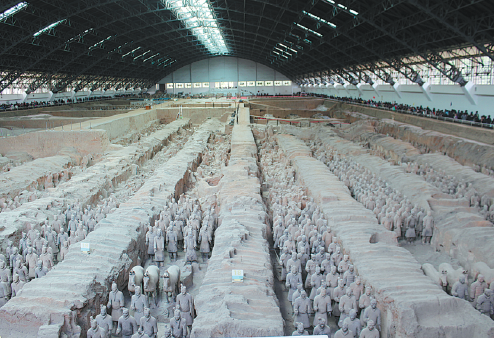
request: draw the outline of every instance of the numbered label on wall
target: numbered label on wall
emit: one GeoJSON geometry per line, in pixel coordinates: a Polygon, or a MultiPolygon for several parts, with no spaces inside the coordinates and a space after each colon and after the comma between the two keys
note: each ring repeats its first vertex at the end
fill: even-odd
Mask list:
{"type": "Polygon", "coordinates": [[[90,243],[81,243],[81,251],[84,253],[89,253],[90,249],[90,243]]]}
{"type": "Polygon", "coordinates": [[[243,270],[232,270],[232,282],[243,282],[244,276],[243,270]]]}

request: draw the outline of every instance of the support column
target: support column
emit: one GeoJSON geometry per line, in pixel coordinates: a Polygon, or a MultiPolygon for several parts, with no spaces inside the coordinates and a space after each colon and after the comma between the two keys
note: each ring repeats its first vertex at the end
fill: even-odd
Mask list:
{"type": "Polygon", "coordinates": [[[461,87],[462,90],[464,94],[469,101],[472,105],[477,105],[476,97],[475,93],[476,85],[470,82],[463,87],[461,87]]]}

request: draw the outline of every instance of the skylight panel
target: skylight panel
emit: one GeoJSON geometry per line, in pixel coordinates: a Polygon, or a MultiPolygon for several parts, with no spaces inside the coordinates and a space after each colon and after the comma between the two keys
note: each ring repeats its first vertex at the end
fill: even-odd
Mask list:
{"type": "Polygon", "coordinates": [[[335,7],[339,8],[352,14],[356,16],[359,14],[357,11],[348,8],[348,7],[341,4],[334,2],[336,1],[330,0],[323,0],[326,2],[330,4],[335,7]]]}
{"type": "Polygon", "coordinates": [[[163,66],[164,68],[168,66],[169,66],[175,62],[176,62],[176,60],[172,60],[172,61],[167,64],[166,64],[163,66]]]}
{"type": "Polygon", "coordinates": [[[159,55],[161,53],[157,53],[143,60],[143,62],[145,62],[159,55]]]}
{"type": "Polygon", "coordinates": [[[92,49],[102,45],[104,42],[109,40],[113,37],[112,36],[108,36],[108,37],[96,43],[92,46],[87,49],[92,49]]]}
{"type": "Polygon", "coordinates": [[[302,11],[303,13],[304,14],[311,18],[315,20],[323,23],[330,26],[330,27],[334,28],[338,27],[336,25],[315,15],[311,13],[304,11],[302,11]]]}
{"type": "Polygon", "coordinates": [[[281,52],[282,53],[284,53],[290,56],[292,56],[292,54],[275,46],[274,49],[275,49],[281,52]]]}
{"type": "Polygon", "coordinates": [[[307,31],[317,36],[322,37],[323,35],[315,31],[304,26],[300,24],[296,23],[296,27],[297,26],[302,29],[307,31]]]}
{"type": "Polygon", "coordinates": [[[134,49],[123,55],[122,54],[122,58],[140,49],[142,47],[138,47],[134,49]]]}
{"type": "MultiPolygon", "coordinates": [[[[171,58],[167,58],[167,59],[158,63],[158,65],[160,65],[167,62],[169,60],[171,60],[171,58]]],[[[163,59],[157,60],[159,61],[165,59],[164,57],[163,59]]]]}
{"type": "MultiPolygon", "coordinates": [[[[271,55],[273,56],[278,59],[279,59],[280,56],[284,57],[285,59],[289,59],[289,57],[293,57],[293,54],[287,51],[289,50],[292,52],[297,53],[299,52],[295,50],[280,42],[281,43],[276,43],[278,44],[274,46],[272,52],[278,56],[271,55]],[[283,48],[283,49],[281,48],[282,46],[283,48]]],[[[292,45],[292,43],[285,40],[284,42],[288,44],[292,45]]]]}
{"type": "Polygon", "coordinates": [[[34,37],[37,37],[42,34],[49,31],[57,26],[62,23],[66,21],[66,19],[62,19],[49,25],[44,28],[33,34],[34,37]]]}
{"type": "Polygon", "coordinates": [[[147,51],[140,55],[134,58],[133,60],[135,60],[149,53],[150,52],[152,51],[150,50],[147,51]]]}
{"type": "Polygon", "coordinates": [[[83,32],[74,37],[70,38],[67,42],[68,43],[72,42],[78,39],[80,39],[86,35],[90,32],[94,30],[93,28],[88,28],[90,29],[87,29],[83,32]]]}
{"type": "MultiPolygon", "coordinates": [[[[286,49],[291,51],[295,53],[298,53],[298,51],[282,43],[278,43],[278,45],[284,47],[286,49]]],[[[292,45],[291,42],[290,45],[292,45]]]]}
{"type": "Polygon", "coordinates": [[[16,5],[8,9],[7,10],[0,14],[0,21],[3,21],[10,17],[11,17],[20,11],[24,9],[28,6],[28,3],[26,2],[21,2],[16,5]]]}
{"type": "MultiPolygon", "coordinates": [[[[175,61],[176,63],[176,60],[171,58],[167,58],[167,59],[158,63],[158,67],[159,66],[163,64],[163,68],[165,68],[170,65],[174,63],[175,61]],[[168,62],[169,61],[171,62],[168,62]]],[[[163,59],[165,59],[164,57],[163,59]]],[[[160,61],[159,59],[158,61],[160,61]]]]}
{"type": "Polygon", "coordinates": [[[228,54],[229,52],[211,6],[208,0],[161,0],[175,15],[198,39],[208,50],[211,54],[218,55],[228,54]]]}

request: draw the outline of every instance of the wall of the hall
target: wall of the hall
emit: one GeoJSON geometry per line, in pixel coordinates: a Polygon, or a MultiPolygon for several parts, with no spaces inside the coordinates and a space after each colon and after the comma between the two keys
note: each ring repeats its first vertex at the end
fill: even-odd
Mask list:
{"type": "Polygon", "coordinates": [[[474,112],[478,111],[480,115],[489,115],[494,118],[494,85],[474,85],[467,94],[459,85],[424,85],[425,89],[417,85],[397,85],[393,87],[389,85],[379,85],[374,87],[369,85],[361,85],[358,87],[350,85],[338,85],[325,88],[304,87],[302,90],[308,93],[313,93],[344,97],[361,98],[365,100],[376,100],[389,102],[393,102],[439,109],[447,109],[466,110],[469,112],[474,112]]]}
{"type": "Polygon", "coordinates": [[[183,67],[170,74],[161,80],[158,84],[163,84],[176,83],[200,83],[209,82],[211,87],[205,88],[170,88],[166,89],[168,93],[177,93],[181,92],[185,94],[218,93],[226,94],[230,93],[233,95],[238,93],[247,95],[258,94],[256,93],[272,95],[279,94],[288,95],[299,92],[300,88],[295,84],[288,86],[268,86],[238,87],[238,81],[274,81],[287,81],[291,80],[284,75],[262,64],[252,61],[235,57],[227,57],[221,56],[198,61],[183,67]],[[214,88],[214,82],[234,82],[234,88],[224,89],[214,88]]]}

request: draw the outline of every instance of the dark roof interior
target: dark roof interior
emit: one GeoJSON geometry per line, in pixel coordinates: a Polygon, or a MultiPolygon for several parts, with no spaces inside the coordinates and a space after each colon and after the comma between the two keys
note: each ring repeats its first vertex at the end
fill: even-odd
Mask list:
{"type": "MultiPolygon", "coordinates": [[[[230,55],[262,63],[284,74],[295,81],[312,73],[323,74],[338,73],[362,65],[383,61],[389,64],[400,64],[400,58],[411,55],[418,55],[428,62],[437,62],[437,52],[461,47],[474,46],[490,57],[494,30],[494,2],[473,0],[334,0],[211,0],[230,55]]],[[[166,6],[161,0],[27,0],[28,6],[14,15],[0,22],[0,72],[3,72],[0,89],[5,88],[23,73],[30,72],[40,73],[39,85],[50,79],[58,79],[55,91],[62,90],[76,79],[86,76],[88,80],[107,81],[111,78],[126,78],[131,85],[150,86],[171,72],[187,64],[213,56],[166,6]],[[160,55],[147,61],[122,56],[138,47],[160,55]],[[34,33],[58,20],[66,20],[44,34],[34,37],[34,33]],[[166,59],[177,60],[168,65],[166,59]]],[[[0,13],[20,2],[4,0],[0,4],[0,13]]]]}

